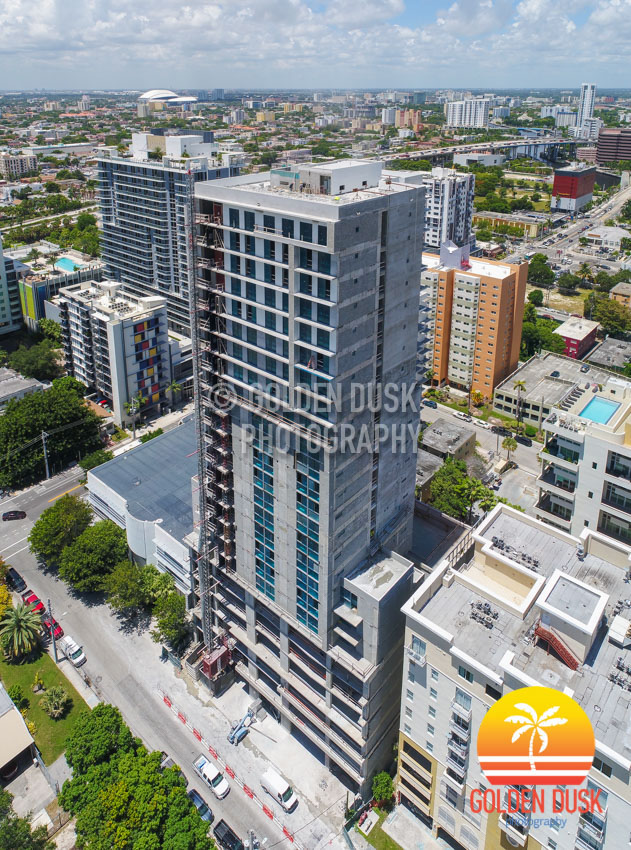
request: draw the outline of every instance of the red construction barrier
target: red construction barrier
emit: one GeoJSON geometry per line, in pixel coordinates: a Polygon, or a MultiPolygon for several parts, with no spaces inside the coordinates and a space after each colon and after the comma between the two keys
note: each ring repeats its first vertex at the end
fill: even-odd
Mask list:
{"type": "Polygon", "coordinates": [[[202,740],[202,736],[200,732],[194,728],[193,729],[192,731],[194,736],[199,741],[201,741],[202,740]]]}
{"type": "Polygon", "coordinates": [[[247,785],[243,785],[243,790],[250,798],[254,798],[254,794],[252,790],[247,785]]]}
{"type": "Polygon", "coordinates": [[[269,818],[273,820],[274,816],[273,812],[267,805],[263,804],[262,809],[262,810],[269,818]]]}
{"type": "Polygon", "coordinates": [[[170,708],[172,707],[172,705],[171,701],[167,695],[164,695],[163,699],[165,704],[170,708]]]}
{"type": "Polygon", "coordinates": [[[235,778],[235,774],[233,770],[227,765],[225,767],[225,772],[233,779],[235,778]]]}
{"type": "Polygon", "coordinates": [[[292,843],[294,842],[294,838],[293,834],[289,831],[287,827],[283,826],[283,833],[288,840],[292,843]]]}
{"type": "Polygon", "coordinates": [[[208,750],[211,755],[214,759],[217,759],[218,758],[218,754],[217,753],[212,747],[208,746],[208,750]]]}
{"type": "Polygon", "coordinates": [[[178,717],[180,721],[184,724],[186,724],[186,717],[182,712],[178,712],[178,717]]]}

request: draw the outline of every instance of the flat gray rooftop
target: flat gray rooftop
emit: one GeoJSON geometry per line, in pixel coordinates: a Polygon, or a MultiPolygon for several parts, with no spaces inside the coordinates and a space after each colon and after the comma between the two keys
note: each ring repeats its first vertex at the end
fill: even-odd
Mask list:
{"type": "Polygon", "coordinates": [[[348,580],[360,590],[378,600],[382,598],[391,590],[413,569],[413,564],[396,553],[392,552],[380,555],[363,570],[351,576],[348,580]]]}
{"type": "Polygon", "coordinates": [[[421,485],[431,479],[444,463],[443,459],[419,447],[417,454],[416,479],[416,484],[421,485]]]}
{"type": "Polygon", "coordinates": [[[525,388],[521,394],[522,400],[526,399],[539,402],[543,399],[546,405],[557,405],[575,384],[583,385],[587,382],[605,384],[614,374],[598,367],[589,365],[589,372],[581,372],[581,368],[588,364],[558,355],[547,353],[541,357],[536,356],[532,358],[496,387],[495,395],[505,393],[511,398],[517,395],[514,385],[517,380],[525,381],[525,388]],[[558,376],[551,377],[553,372],[559,372],[558,376]]]}
{"type": "Polygon", "coordinates": [[[44,385],[40,381],[30,378],[26,378],[9,368],[4,367],[0,369],[0,403],[19,393],[29,390],[34,390],[43,389],[44,385]]]}
{"type": "Polygon", "coordinates": [[[589,621],[597,606],[599,598],[597,594],[583,587],[568,577],[558,579],[545,601],[555,609],[583,622],[589,621]]]}
{"type": "Polygon", "coordinates": [[[631,342],[608,338],[590,352],[587,358],[590,363],[606,368],[615,368],[622,369],[631,358],[631,342]]]}
{"type": "Polygon", "coordinates": [[[475,430],[454,420],[439,418],[427,428],[423,431],[423,445],[438,451],[451,454],[455,452],[475,434],[475,430]]]}
{"type": "MultiPolygon", "coordinates": [[[[537,644],[534,632],[541,611],[534,603],[524,618],[494,604],[492,595],[486,596],[456,581],[450,587],[440,586],[421,611],[424,616],[454,635],[454,645],[502,675],[498,665],[507,650],[514,653],[513,665],[542,684],[559,689],[569,687],[592,721],[598,740],[631,761],[631,693],[608,679],[609,672],[615,671],[616,659],[622,655],[625,664],[631,666],[631,649],[622,649],[609,642],[604,628],[597,634],[587,660],[574,672],[544,645],[537,644]],[[472,617],[478,603],[488,603],[497,616],[490,629],[472,617]]],[[[506,542],[501,554],[526,567],[525,555],[539,563],[532,571],[534,576],[550,577],[556,569],[562,571],[570,581],[551,591],[552,600],[561,608],[570,604],[570,615],[587,623],[597,594],[580,594],[580,586],[571,583],[573,577],[610,596],[604,612],[609,623],[613,618],[615,604],[620,600],[629,600],[623,611],[624,616],[631,616],[631,591],[624,581],[626,570],[588,553],[582,562],[578,559],[576,546],[514,515],[500,512],[484,535],[490,544],[493,537],[506,542]]],[[[459,571],[465,575],[468,564],[459,571]]]]}
{"type": "Polygon", "coordinates": [[[193,530],[192,488],[191,479],[198,471],[198,459],[196,449],[195,423],[193,419],[115,458],[89,473],[112,489],[127,501],[129,512],[138,519],[148,521],[162,520],[161,527],[180,542],[193,530]]]}

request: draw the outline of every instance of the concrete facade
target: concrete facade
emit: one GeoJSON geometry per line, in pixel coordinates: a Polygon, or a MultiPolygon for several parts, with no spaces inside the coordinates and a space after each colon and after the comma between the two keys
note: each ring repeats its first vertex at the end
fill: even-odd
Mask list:
{"type": "Polygon", "coordinates": [[[453,127],[487,128],[489,122],[490,106],[490,101],[487,99],[475,98],[466,98],[465,100],[450,102],[446,104],[445,112],[446,116],[446,125],[453,127]]]}
{"type": "Polygon", "coordinates": [[[10,333],[19,329],[22,323],[22,314],[20,302],[19,287],[17,272],[13,260],[3,255],[1,233],[0,235],[0,336],[10,333]]]}
{"type": "Polygon", "coordinates": [[[37,170],[37,160],[36,156],[29,155],[11,154],[0,154],[0,176],[7,180],[19,179],[23,175],[37,170]]]}
{"type": "Polygon", "coordinates": [[[233,153],[227,154],[229,164],[224,164],[219,145],[204,141],[204,135],[171,136],[137,133],[133,137],[130,157],[121,157],[115,148],[102,148],[97,162],[99,186],[98,194],[102,219],[102,256],[109,277],[124,284],[125,290],[137,297],[158,296],[166,298],[170,328],[190,336],[189,292],[194,271],[189,265],[189,240],[192,234],[191,217],[193,187],[197,182],[237,175],[239,167],[233,153]],[[150,154],[160,156],[158,160],[150,159],[150,154]]]}
{"type": "Polygon", "coordinates": [[[227,635],[235,641],[236,671],[276,717],[314,747],[329,767],[353,789],[366,793],[374,773],[390,759],[398,711],[392,699],[401,670],[395,662],[403,634],[396,607],[414,580],[413,564],[395,553],[409,551],[412,533],[419,392],[408,409],[381,407],[374,387],[389,384],[398,389],[415,384],[418,298],[423,222],[423,189],[380,180],[381,163],[343,160],[204,184],[196,188],[201,251],[197,300],[203,512],[206,557],[200,564],[204,636],[209,647],[227,635]],[[389,433],[406,427],[410,437],[397,445],[365,443],[344,449],[336,440],[344,428],[369,435],[378,424],[389,433]],[[351,385],[361,385],[372,402],[351,407],[351,385]],[[231,402],[217,405],[218,381],[231,402]]]}

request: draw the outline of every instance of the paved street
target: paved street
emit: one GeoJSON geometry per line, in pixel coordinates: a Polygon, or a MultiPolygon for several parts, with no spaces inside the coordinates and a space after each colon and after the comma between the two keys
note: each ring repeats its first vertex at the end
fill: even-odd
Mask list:
{"type": "Polygon", "coordinates": [[[65,492],[86,493],[78,481],[83,473],[78,469],[1,502],[0,507],[27,510],[27,520],[1,523],[0,552],[42,599],[51,598],[54,615],[64,629],[83,645],[88,661],[81,670],[89,676],[101,698],[118,706],[131,729],[151,749],[166,750],[182,768],[189,781],[209,803],[217,819],[223,816],[243,838],[249,828],[254,829],[260,840],[267,839],[266,846],[291,845],[282,832],[233,781],[229,797],[219,802],[193,773],[192,762],[202,747],[163,702],[157,688],[165,690],[178,707],[235,771],[262,799],[260,778],[272,759],[278,768],[296,787],[301,802],[293,813],[285,816],[267,795],[265,801],[296,836],[296,841],[310,850],[326,846],[343,847],[341,836],[335,837],[341,828],[346,791],[315,758],[271,718],[257,722],[243,744],[234,749],[226,740],[232,722],[240,718],[251,701],[238,683],[216,701],[192,685],[190,681],[178,677],[173,666],[160,660],[160,647],[151,640],[147,623],[124,624],[98,597],[75,596],[55,575],[39,570],[27,544],[27,537],[37,516],[65,492]],[[326,810],[324,818],[317,816],[326,810]]]}
{"type": "MultiPolygon", "coordinates": [[[[533,445],[529,447],[519,444],[512,457],[519,466],[502,475],[502,484],[497,492],[511,503],[520,505],[529,513],[533,513],[533,507],[539,491],[534,481],[540,472],[537,454],[541,445],[533,440],[533,445]]],[[[493,456],[489,463],[489,469],[497,457],[505,454],[501,447],[503,437],[472,423],[461,423],[476,430],[476,441],[480,444],[478,449],[483,456],[493,452],[493,456]]],[[[422,420],[431,423],[440,418],[455,417],[455,412],[452,408],[439,404],[437,409],[422,407],[422,420]]]]}

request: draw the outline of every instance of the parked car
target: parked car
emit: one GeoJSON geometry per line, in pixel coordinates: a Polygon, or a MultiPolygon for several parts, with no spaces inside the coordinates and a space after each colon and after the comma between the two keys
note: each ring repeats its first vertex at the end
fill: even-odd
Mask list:
{"type": "Polygon", "coordinates": [[[85,663],[87,659],[83,651],[83,648],[77,644],[71,636],[67,635],[58,643],[58,648],[65,654],[67,659],[76,667],[78,667],[85,663]]]}
{"type": "Polygon", "coordinates": [[[169,768],[176,768],[180,775],[185,781],[185,787],[189,784],[184,774],[181,769],[169,755],[165,752],[161,750],[162,760],[160,765],[160,769],[163,770],[169,768]]]}
{"type": "Polygon", "coordinates": [[[33,610],[41,614],[45,611],[45,607],[37,595],[31,590],[26,590],[22,595],[22,599],[25,604],[33,606],[33,610]]]}
{"type": "Polygon", "coordinates": [[[200,777],[208,786],[218,799],[222,799],[226,797],[230,790],[230,785],[215,765],[204,755],[200,755],[194,763],[194,769],[200,777]]]}
{"type": "Polygon", "coordinates": [[[20,593],[26,590],[27,586],[23,578],[13,567],[9,567],[6,576],[8,586],[16,592],[20,593]]]}
{"type": "Polygon", "coordinates": [[[213,830],[214,836],[219,846],[225,850],[244,850],[244,845],[242,841],[223,819],[216,824],[213,830]]]}
{"type": "Polygon", "coordinates": [[[512,432],[507,428],[503,426],[492,426],[492,432],[500,435],[509,437],[512,436],[512,432]]]}
{"type": "Polygon", "coordinates": [[[533,442],[531,438],[525,435],[517,434],[515,437],[516,442],[526,446],[532,446],[533,442]]]}
{"type": "Polygon", "coordinates": [[[290,785],[273,769],[269,768],[264,774],[261,779],[261,786],[286,812],[290,812],[294,810],[298,804],[298,798],[290,785]]]}
{"type": "Polygon", "coordinates": [[[473,422],[480,427],[488,431],[491,427],[488,422],[484,420],[476,418],[475,419],[474,417],[473,422]]]}
{"type": "Polygon", "coordinates": [[[27,515],[25,511],[19,510],[13,510],[2,513],[2,520],[5,521],[25,519],[27,515]]]}
{"type": "Polygon", "coordinates": [[[54,635],[56,640],[63,637],[64,633],[62,628],[58,622],[53,618],[51,619],[47,613],[42,618],[42,622],[44,626],[50,634],[54,635]]]}
{"type": "Polygon", "coordinates": [[[192,789],[187,792],[187,795],[198,811],[201,818],[211,824],[214,819],[213,812],[201,796],[195,789],[192,789]]]}
{"type": "Polygon", "coordinates": [[[459,411],[456,411],[454,415],[455,415],[455,417],[468,422],[472,421],[472,416],[463,412],[459,411]]]}
{"type": "Polygon", "coordinates": [[[589,371],[590,367],[589,365],[585,364],[582,367],[581,365],[580,372],[582,373],[586,373],[589,371]]]}
{"type": "Polygon", "coordinates": [[[423,405],[430,408],[437,409],[437,405],[436,401],[429,399],[424,399],[422,403],[423,403],[423,405]]]}

